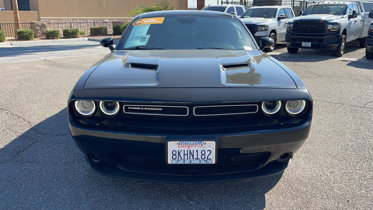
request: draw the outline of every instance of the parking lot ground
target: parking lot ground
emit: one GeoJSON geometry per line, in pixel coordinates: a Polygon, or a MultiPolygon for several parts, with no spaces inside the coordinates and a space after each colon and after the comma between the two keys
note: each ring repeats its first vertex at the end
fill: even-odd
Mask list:
{"type": "Polygon", "coordinates": [[[103,176],[93,171],[86,162],[70,136],[66,116],[66,102],[69,94],[76,81],[85,70],[103,56],[109,50],[93,46],[74,49],[49,51],[31,52],[23,56],[36,56],[26,61],[14,51],[12,56],[6,56],[7,51],[0,47],[0,159],[0,209],[64,209],[68,208],[91,209],[159,209],[163,208],[176,209],[356,209],[373,209],[373,203],[373,62],[365,59],[363,49],[351,48],[344,57],[336,59],[322,51],[302,50],[296,55],[289,55],[283,47],[270,54],[290,67],[304,80],[314,99],[314,116],[310,137],[295,156],[291,164],[283,174],[271,177],[231,182],[193,185],[179,184],[166,184],[125,180],[103,176]],[[4,58],[9,59],[18,58],[9,63],[4,58]]]}

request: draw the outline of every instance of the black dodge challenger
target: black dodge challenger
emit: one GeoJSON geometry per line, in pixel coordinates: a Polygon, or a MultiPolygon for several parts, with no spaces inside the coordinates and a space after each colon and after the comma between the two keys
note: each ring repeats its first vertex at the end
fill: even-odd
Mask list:
{"type": "Polygon", "coordinates": [[[310,130],[312,114],[312,99],[303,82],[295,73],[275,59],[263,53],[261,49],[270,46],[273,40],[264,37],[259,47],[247,28],[236,16],[223,13],[200,11],[163,11],[139,15],[130,24],[115,47],[111,38],[104,38],[100,44],[110,48],[112,52],[85,72],[75,86],[68,100],[68,118],[71,135],[91,166],[96,170],[105,174],[133,179],[151,180],[165,182],[205,182],[240,179],[281,173],[288,165],[294,154],[307,138],[310,130]]]}

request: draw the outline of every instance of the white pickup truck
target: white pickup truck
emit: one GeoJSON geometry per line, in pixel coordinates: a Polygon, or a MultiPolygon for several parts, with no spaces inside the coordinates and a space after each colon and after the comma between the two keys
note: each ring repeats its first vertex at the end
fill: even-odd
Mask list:
{"type": "Polygon", "coordinates": [[[347,43],[352,41],[359,40],[361,47],[366,47],[368,31],[370,21],[362,3],[358,1],[332,2],[328,1],[315,4],[308,7],[302,14],[302,16],[295,18],[292,22],[288,23],[286,38],[286,42],[288,42],[287,48],[289,53],[297,53],[299,48],[322,48],[333,51],[335,56],[340,57],[344,54],[347,43]]]}
{"type": "Polygon", "coordinates": [[[274,41],[274,45],[266,50],[268,51],[272,51],[276,48],[276,43],[285,43],[285,39],[287,23],[293,21],[294,13],[291,7],[281,6],[261,6],[257,7],[252,7],[246,11],[244,15],[240,17],[243,22],[247,27],[255,38],[258,43],[261,37],[271,37],[274,41]]]}

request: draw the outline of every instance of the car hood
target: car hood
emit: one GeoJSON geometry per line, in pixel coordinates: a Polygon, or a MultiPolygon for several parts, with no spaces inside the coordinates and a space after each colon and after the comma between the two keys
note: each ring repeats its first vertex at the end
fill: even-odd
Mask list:
{"type": "Polygon", "coordinates": [[[264,24],[268,24],[274,21],[274,19],[268,18],[242,18],[244,19],[240,19],[246,24],[257,24],[255,25],[264,24]]]}
{"type": "Polygon", "coordinates": [[[294,21],[301,20],[325,20],[329,22],[336,21],[344,18],[344,16],[331,15],[325,14],[312,14],[314,15],[309,15],[301,16],[294,18],[294,21]]]}
{"type": "Polygon", "coordinates": [[[280,88],[298,88],[293,80],[285,70],[270,57],[258,51],[232,50],[153,50],[147,51],[143,50],[134,50],[130,51],[116,51],[101,61],[97,67],[88,78],[84,87],[85,89],[106,88],[141,87],[257,87],[280,88]]]}

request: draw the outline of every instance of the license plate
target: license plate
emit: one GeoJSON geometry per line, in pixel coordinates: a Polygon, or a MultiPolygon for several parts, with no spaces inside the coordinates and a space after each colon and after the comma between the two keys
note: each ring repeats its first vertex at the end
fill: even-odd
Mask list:
{"type": "Polygon", "coordinates": [[[311,47],[311,42],[302,42],[302,47],[311,47]]]}
{"type": "Polygon", "coordinates": [[[168,164],[215,164],[216,160],[215,153],[215,141],[168,141],[168,164]]]}

